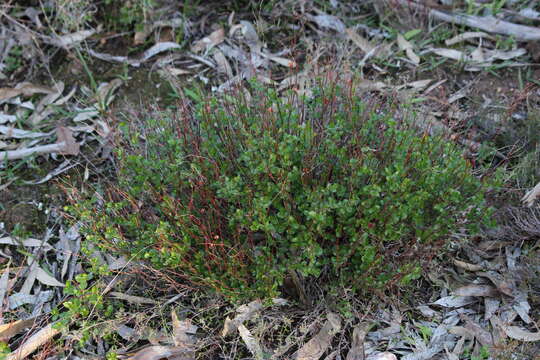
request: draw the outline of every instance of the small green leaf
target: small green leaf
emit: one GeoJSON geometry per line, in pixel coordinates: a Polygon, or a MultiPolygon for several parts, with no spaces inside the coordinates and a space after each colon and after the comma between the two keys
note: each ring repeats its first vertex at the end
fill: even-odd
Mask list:
{"type": "Polygon", "coordinates": [[[414,29],[405,33],[403,36],[406,40],[409,40],[413,38],[417,35],[422,32],[422,29],[414,29]]]}

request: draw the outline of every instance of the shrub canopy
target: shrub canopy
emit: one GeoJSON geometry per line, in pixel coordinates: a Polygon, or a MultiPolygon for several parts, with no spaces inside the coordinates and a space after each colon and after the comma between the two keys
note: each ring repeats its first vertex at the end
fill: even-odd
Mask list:
{"type": "Polygon", "coordinates": [[[344,283],[356,289],[368,289],[410,279],[418,275],[420,267],[442,247],[454,231],[469,230],[487,215],[483,195],[486,185],[475,176],[459,148],[447,139],[422,134],[402,120],[396,120],[381,106],[368,106],[347,87],[320,86],[308,100],[290,92],[284,100],[275,91],[253,83],[249,97],[245,89],[217,98],[198,101],[189,112],[185,105],[174,115],[169,112],[140,123],[125,134],[129,149],[118,151],[118,185],[109,187],[102,195],[104,200],[92,199],[75,205],[85,224],[87,237],[101,247],[150,261],[153,266],[170,270],[194,283],[212,287],[224,294],[236,298],[276,296],[291,270],[317,279],[322,273],[327,281],[344,283]]]}

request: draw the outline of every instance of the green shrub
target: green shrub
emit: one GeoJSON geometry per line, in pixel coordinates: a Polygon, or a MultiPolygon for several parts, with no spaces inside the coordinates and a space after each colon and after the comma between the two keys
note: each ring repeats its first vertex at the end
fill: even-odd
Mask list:
{"type": "Polygon", "coordinates": [[[471,231],[487,217],[483,197],[486,184],[473,175],[471,166],[462,156],[461,150],[447,139],[421,134],[403,120],[393,120],[392,112],[381,106],[368,106],[355,96],[351,86],[320,86],[310,99],[299,97],[291,91],[286,99],[280,99],[275,91],[252,83],[249,97],[245,89],[197,103],[191,108],[184,104],[176,115],[166,113],[141,123],[136,129],[124,129],[126,146],[118,152],[118,183],[89,200],[76,202],[75,212],[85,223],[87,238],[106,250],[125,253],[139,259],[146,259],[155,267],[169,270],[193,283],[211,287],[234,299],[257,296],[267,297],[277,295],[285,277],[292,270],[314,278],[324,275],[325,281],[339,281],[359,290],[407,281],[419,274],[420,267],[436,254],[454,232],[471,231]]]}

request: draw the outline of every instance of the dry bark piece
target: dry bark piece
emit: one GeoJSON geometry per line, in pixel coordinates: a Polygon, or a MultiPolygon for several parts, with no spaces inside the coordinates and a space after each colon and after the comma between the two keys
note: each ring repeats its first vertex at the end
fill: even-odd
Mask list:
{"type": "Polygon", "coordinates": [[[0,325],[0,341],[7,342],[12,337],[20,333],[24,330],[31,327],[35,322],[35,318],[31,318],[24,320],[17,320],[8,324],[4,324],[0,325]]]}
{"type": "Polygon", "coordinates": [[[25,342],[21,344],[19,348],[10,354],[5,357],[5,360],[21,360],[27,357],[31,354],[41,346],[49,341],[61,331],[54,329],[54,325],[55,324],[51,323],[33,335],[28,338],[25,342]]]}

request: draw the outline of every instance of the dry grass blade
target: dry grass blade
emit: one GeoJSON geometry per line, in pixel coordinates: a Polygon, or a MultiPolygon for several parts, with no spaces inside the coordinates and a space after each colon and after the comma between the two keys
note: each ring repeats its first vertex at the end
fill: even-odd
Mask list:
{"type": "Polygon", "coordinates": [[[51,323],[30,337],[16,350],[10,354],[5,357],[5,360],[21,360],[26,358],[41,346],[51,340],[55,336],[61,332],[54,328],[54,324],[51,323]]]}

